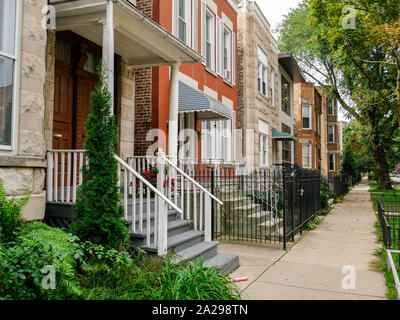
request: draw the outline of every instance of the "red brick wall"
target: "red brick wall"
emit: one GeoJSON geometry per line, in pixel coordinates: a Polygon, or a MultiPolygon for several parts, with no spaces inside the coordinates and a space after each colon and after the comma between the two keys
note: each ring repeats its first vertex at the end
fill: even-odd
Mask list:
{"type": "MultiPolygon", "coordinates": [[[[143,68],[135,70],[135,125],[134,148],[135,155],[145,155],[147,149],[151,142],[146,142],[146,136],[148,132],[152,127],[152,67],[147,68],[143,68]]],[[[153,17],[153,0],[137,0],[137,8],[150,17],[153,17]]]]}

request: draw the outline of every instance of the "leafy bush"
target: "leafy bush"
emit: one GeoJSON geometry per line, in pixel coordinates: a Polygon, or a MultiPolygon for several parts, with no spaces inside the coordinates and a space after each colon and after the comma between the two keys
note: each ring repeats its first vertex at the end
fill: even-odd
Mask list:
{"type": "Polygon", "coordinates": [[[18,200],[13,198],[8,201],[4,187],[0,182],[0,242],[5,243],[12,242],[16,240],[16,238],[22,229],[23,227],[23,220],[21,212],[23,207],[29,202],[30,194],[23,198],[18,200]]]}
{"type": "Polygon", "coordinates": [[[76,281],[76,263],[73,256],[75,250],[74,243],[78,239],[58,229],[49,227],[41,223],[36,222],[28,224],[27,228],[19,241],[8,247],[3,247],[0,253],[0,299],[64,299],[78,297],[82,293],[76,281]],[[43,288],[42,281],[46,273],[42,273],[42,268],[46,266],[51,266],[55,269],[56,277],[55,290],[43,288]]]}
{"type": "Polygon", "coordinates": [[[85,154],[90,165],[82,165],[83,183],[78,190],[76,203],[74,207],[74,221],[71,225],[71,231],[84,241],[90,241],[108,248],[124,250],[129,248],[129,234],[128,229],[123,220],[124,215],[123,208],[120,204],[120,193],[117,185],[118,179],[118,166],[117,161],[114,157],[117,130],[115,122],[115,117],[111,115],[111,96],[105,84],[101,64],[98,71],[100,80],[91,96],[92,104],[92,111],[86,123],[87,138],[84,144],[86,150],[85,154]]]}

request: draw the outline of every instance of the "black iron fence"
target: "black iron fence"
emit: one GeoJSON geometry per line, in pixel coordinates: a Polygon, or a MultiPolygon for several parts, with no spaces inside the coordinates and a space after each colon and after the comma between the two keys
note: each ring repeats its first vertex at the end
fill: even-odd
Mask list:
{"type": "Polygon", "coordinates": [[[321,209],[320,191],[321,179],[320,173],[303,169],[297,166],[282,166],[275,170],[250,170],[231,165],[205,163],[187,164],[180,163],[180,166],[192,177],[218,197],[225,204],[221,206],[213,205],[213,235],[215,240],[268,243],[281,243],[286,250],[287,241],[293,241],[296,234],[302,232],[304,227],[321,209]]]}
{"type": "Polygon", "coordinates": [[[383,242],[387,249],[398,250],[400,249],[400,201],[389,201],[378,200],[378,216],[383,235],[383,242]]]}
{"type": "Polygon", "coordinates": [[[335,195],[338,196],[344,195],[348,193],[349,191],[349,186],[351,185],[352,181],[352,176],[350,176],[346,174],[341,174],[337,175],[331,175],[328,177],[328,181],[330,188],[335,195]]]}

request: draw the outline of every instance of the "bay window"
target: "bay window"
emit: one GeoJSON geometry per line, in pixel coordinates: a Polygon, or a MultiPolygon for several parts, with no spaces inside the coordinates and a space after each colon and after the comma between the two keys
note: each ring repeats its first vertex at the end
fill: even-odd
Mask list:
{"type": "Polygon", "coordinates": [[[16,44],[17,30],[17,9],[20,2],[13,0],[0,0],[0,149],[11,149],[12,145],[13,120],[15,111],[16,83],[17,48],[16,44]]]}
{"type": "Polygon", "coordinates": [[[291,89],[290,84],[282,75],[281,80],[281,93],[282,107],[282,111],[283,111],[290,116],[291,114],[291,89]]]}
{"type": "Polygon", "coordinates": [[[328,142],[334,142],[335,140],[334,136],[335,132],[334,127],[333,125],[329,125],[328,128],[328,142]]]}
{"type": "Polygon", "coordinates": [[[271,66],[271,76],[270,78],[271,80],[270,95],[272,106],[275,106],[275,73],[273,68],[271,66]]]}
{"type": "Polygon", "coordinates": [[[311,117],[311,111],[312,113],[311,105],[303,105],[302,110],[302,128],[305,129],[312,129],[311,124],[312,124],[311,117]]]}
{"type": "Polygon", "coordinates": [[[335,171],[335,154],[329,154],[329,171],[335,171]]]}
{"type": "Polygon", "coordinates": [[[223,74],[224,78],[228,79],[229,81],[231,78],[231,64],[232,66],[231,59],[231,35],[230,31],[225,28],[224,30],[223,39],[223,68],[224,72],[223,74]]]}
{"type": "Polygon", "coordinates": [[[302,147],[302,164],[303,168],[311,168],[312,154],[312,145],[310,144],[303,144],[302,147]]]}

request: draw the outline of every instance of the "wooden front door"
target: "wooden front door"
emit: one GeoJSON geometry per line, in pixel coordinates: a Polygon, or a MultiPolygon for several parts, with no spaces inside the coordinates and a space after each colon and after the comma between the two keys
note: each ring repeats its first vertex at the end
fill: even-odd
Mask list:
{"type": "Polygon", "coordinates": [[[85,124],[92,109],[91,102],[91,94],[95,89],[95,87],[99,80],[98,75],[94,74],[81,70],[79,70],[77,78],[77,87],[76,122],[76,149],[84,149],[84,142],[86,138],[86,133],[85,124]]]}
{"type": "Polygon", "coordinates": [[[74,80],[72,66],[56,60],[54,87],[54,104],[53,127],[53,149],[72,149],[74,146],[73,140],[74,136],[73,127],[74,129],[74,95],[73,91],[74,85],[74,80]]]}

